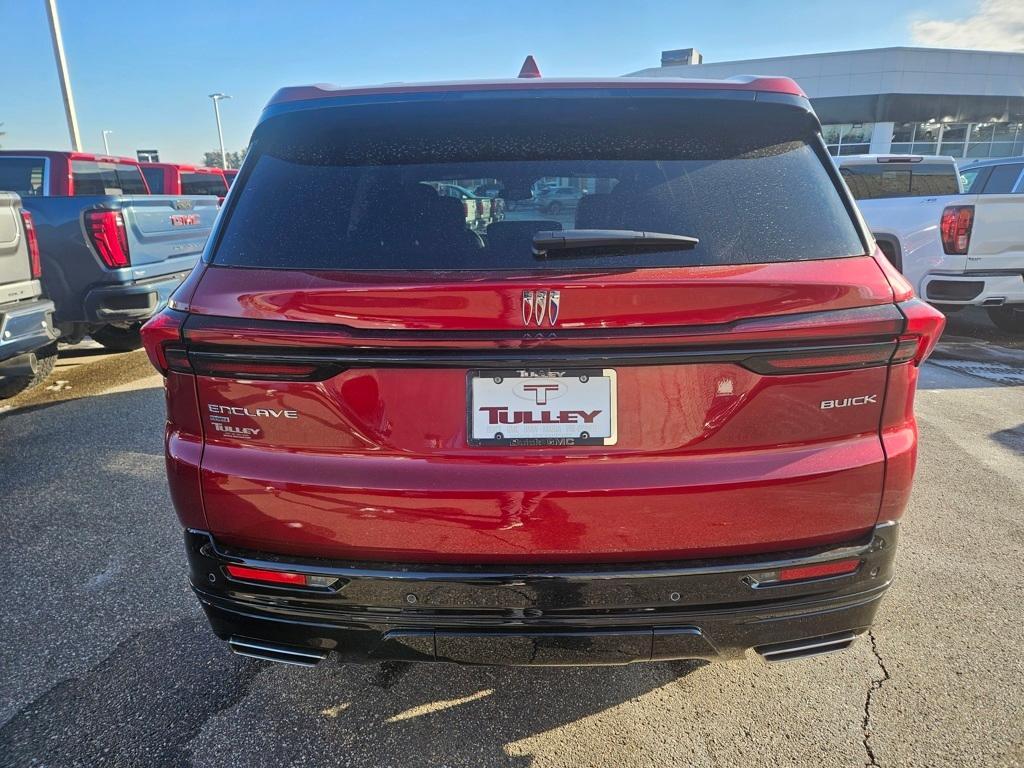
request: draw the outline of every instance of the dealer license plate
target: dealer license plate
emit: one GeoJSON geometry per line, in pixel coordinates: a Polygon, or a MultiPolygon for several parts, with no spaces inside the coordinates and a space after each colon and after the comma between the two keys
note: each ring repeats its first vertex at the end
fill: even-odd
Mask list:
{"type": "Polygon", "coordinates": [[[470,372],[467,392],[469,443],[475,446],[551,447],[558,446],[614,445],[616,441],[616,375],[613,369],[580,369],[563,371],[543,370],[491,370],[470,372]]]}

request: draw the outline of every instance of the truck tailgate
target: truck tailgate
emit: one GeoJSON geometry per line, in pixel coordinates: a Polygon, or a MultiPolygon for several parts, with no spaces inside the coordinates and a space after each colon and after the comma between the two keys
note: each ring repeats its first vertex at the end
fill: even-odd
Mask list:
{"type": "Polygon", "coordinates": [[[23,282],[31,279],[31,273],[27,247],[21,234],[20,209],[20,198],[13,193],[0,193],[0,285],[23,282]]]}
{"type": "Polygon", "coordinates": [[[192,196],[149,195],[122,197],[122,208],[129,241],[129,247],[133,265],[157,264],[178,257],[201,254],[219,209],[218,199],[214,196],[192,196]]]}

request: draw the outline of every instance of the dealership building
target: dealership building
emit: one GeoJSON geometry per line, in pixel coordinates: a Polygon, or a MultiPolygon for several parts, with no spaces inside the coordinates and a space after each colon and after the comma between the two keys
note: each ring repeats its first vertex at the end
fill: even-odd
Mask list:
{"type": "Polygon", "coordinates": [[[973,158],[1024,155],[1024,53],[897,47],[709,63],[693,48],[662,52],[661,66],[632,73],[626,76],[647,77],[723,78],[738,75],[785,75],[796,80],[807,94],[822,122],[825,140],[832,155],[887,153],[937,154],[973,158]]]}

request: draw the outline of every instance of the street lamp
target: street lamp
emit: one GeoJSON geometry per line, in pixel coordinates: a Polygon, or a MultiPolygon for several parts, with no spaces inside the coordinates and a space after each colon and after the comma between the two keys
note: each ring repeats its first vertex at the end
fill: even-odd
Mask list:
{"type": "Polygon", "coordinates": [[[220,100],[232,98],[222,93],[216,93],[208,95],[213,101],[221,154],[222,168],[227,169],[226,157],[219,107],[220,100]]]}
{"type": "Polygon", "coordinates": [[[110,150],[108,140],[108,135],[114,132],[111,130],[103,130],[102,132],[103,142],[105,150],[105,154],[109,156],[110,154],[110,150]]]}

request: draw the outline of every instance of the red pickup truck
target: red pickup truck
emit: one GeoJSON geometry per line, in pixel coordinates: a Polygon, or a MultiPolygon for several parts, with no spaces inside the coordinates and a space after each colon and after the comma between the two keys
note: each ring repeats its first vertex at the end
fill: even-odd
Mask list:
{"type": "Polygon", "coordinates": [[[215,195],[222,199],[227,193],[229,185],[221,169],[169,163],[141,163],[141,168],[151,192],[155,194],[182,195],[215,195]]]}

